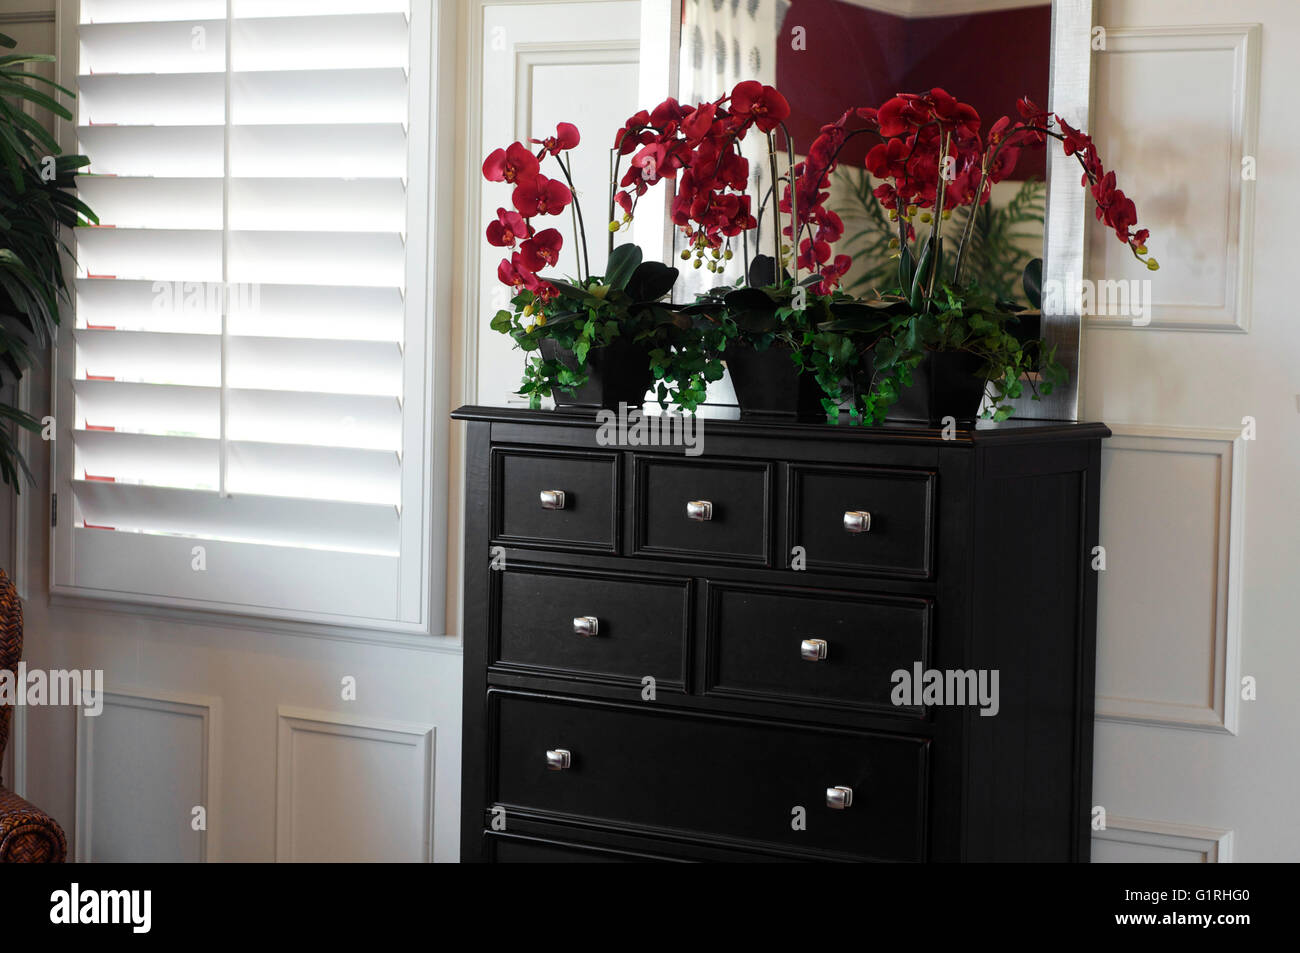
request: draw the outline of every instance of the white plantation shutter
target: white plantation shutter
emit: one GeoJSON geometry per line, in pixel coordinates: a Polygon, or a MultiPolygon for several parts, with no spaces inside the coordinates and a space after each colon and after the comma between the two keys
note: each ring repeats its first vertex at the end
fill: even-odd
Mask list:
{"type": "Polygon", "coordinates": [[[102,224],[76,231],[75,323],[59,352],[55,585],[82,592],[251,609],[273,615],[415,625],[426,619],[427,567],[425,253],[428,148],[429,4],[376,0],[81,0],[78,21],[76,149],[92,159],[78,189],[102,224]]]}

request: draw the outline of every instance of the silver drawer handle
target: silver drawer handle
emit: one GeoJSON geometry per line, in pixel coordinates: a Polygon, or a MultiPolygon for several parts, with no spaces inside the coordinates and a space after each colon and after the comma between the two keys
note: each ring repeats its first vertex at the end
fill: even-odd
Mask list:
{"type": "Polygon", "coordinates": [[[573,630],[576,635],[587,637],[593,637],[598,635],[599,631],[599,623],[597,618],[592,616],[582,616],[573,618],[573,630]]]}
{"type": "Polygon", "coordinates": [[[540,502],[543,509],[552,510],[564,510],[566,503],[566,495],[564,490],[542,490],[540,493],[540,502]]]}
{"type": "Polygon", "coordinates": [[[710,521],[713,517],[713,505],[710,501],[704,500],[698,501],[689,501],[686,507],[687,517],[694,521],[710,521]]]}
{"type": "Polygon", "coordinates": [[[852,534],[859,534],[869,532],[871,528],[871,513],[866,511],[845,511],[843,519],[843,526],[846,531],[852,534]]]}
{"type": "Polygon", "coordinates": [[[853,794],[852,788],[845,786],[837,786],[826,789],[826,803],[829,808],[840,810],[848,809],[852,804],[853,794]]]}
{"type": "Polygon", "coordinates": [[[808,639],[802,641],[800,651],[802,660],[815,662],[827,659],[828,644],[825,640],[819,639],[808,639]]]}
{"type": "Polygon", "coordinates": [[[552,749],[546,751],[547,770],[555,771],[565,770],[570,768],[572,759],[570,750],[564,749],[552,749]]]}

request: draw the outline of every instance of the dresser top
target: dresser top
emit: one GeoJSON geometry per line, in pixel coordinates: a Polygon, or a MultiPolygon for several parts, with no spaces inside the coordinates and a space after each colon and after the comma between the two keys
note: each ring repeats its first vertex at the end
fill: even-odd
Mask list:
{"type": "MultiPolygon", "coordinates": [[[[846,413],[838,424],[818,419],[742,418],[737,408],[725,406],[700,407],[696,416],[704,430],[711,433],[744,437],[779,437],[789,439],[842,440],[907,444],[940,442],[968,445],[995,445],[1100,439],[1111,436],[1110,429],[1100,422],[1091,422],[1015,419],[999,422],[979,420],[974,425],[962,424],[945,440],[942,428],[918,423],[889,423],[875,426],[851,425],[846,413]]],[[[452,419],[508,424],[598,428],[602,423],[595,410],[565,410],[465,405],[453,412],[452,419]]],[[[643,409],[648,416],[660,415],[658,405],[648,405],[643,409]]]]}

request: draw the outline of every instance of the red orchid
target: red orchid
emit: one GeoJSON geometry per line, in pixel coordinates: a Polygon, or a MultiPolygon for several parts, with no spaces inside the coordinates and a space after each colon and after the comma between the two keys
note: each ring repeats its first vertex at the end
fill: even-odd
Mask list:
{"type": "Polygon", "coordinates": [[[519,254],[525,267],[532,272],[539,272],[548,266],[556,266],[563,243],[563,238],[558,230],[552,228],[541,231],[522,244],[519,254]]]}
{"type": "Polygon", "coordinates": [[[519,240],[531,237],[533,229],[520,214],[499,207],[497,213],[498,217],[487,226],[486,235],[487,239],[492,246],[513,248],[519,240]]]}
{"type": "Polygon", "coordinates": [[[851,256],[841,254],[836,256],[834,262],[823,267],[820,272],[822,280],[816,286],[817,293],[824,296],[830,296],[839,285],[842,278],[848,271],[852,263],[851,256]]]}
{"type": "Polygon", "coordinates": [[[483,175],[488,181],[514,183],[521,179],[537,175],[540,169],[539,159],[520,143],[516,142],[504,149],[498,149],[489,154],[482,166],[483,175]]]}
{"type": "Polygon", "coordinates": [[[765,133],[770,132],[791,114],[788,101],[774,88],[752,80],[739,83],[732,92],[731,105],[733,114],[752,120],[759,130],[765,133]]]}
{"type": "Polygon", "coordinates": [[[573,149],[580,143],[581,137],[578,129],[574,124],[566,122],[560,122],[557,127],[555,135],[541,139],[532,139],[531,142],[542,146],[543,153],[557,157],[561,152],[573,149]]]}
{"type": "Polygon", "coordinates": [[[531,218],[541,215],[557,215],[562,213],[572,200],[572,193],[564,183],[538,174],[519,181],[512,196],[513,203],[520,214],[527,218],[531,218]]]}

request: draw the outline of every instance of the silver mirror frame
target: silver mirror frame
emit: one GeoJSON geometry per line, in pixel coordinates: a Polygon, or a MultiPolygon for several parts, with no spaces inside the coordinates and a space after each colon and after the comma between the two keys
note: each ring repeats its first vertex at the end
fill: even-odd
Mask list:
{"type": "MultiPolygon", "coordinates": [[[[1080,187],[1078,160],[1049,143],[1047,166],[1047,210],[1044,238],[1044,288],[1080,288],[1085,266],[1088,191],[1080,187]]],[[[1052,0],[1050,76],[1048,108],[1075,127],[1089,132],[1093,80],[1092,59],[1092,31],[1094,26],[1095,0],[1052,0]]],[[[1058,358],[1070,373],[1068,382],[1037,401],[1022,399],[1016,403],[1016,416],[1040,419],[1077,420],[1079,411],[1082,317],[1071,295],[1055,295],[1065,304],[1061,313],[1043,314],[1043,332],[1048,345],[1055,345],[1058,358]]]]}

